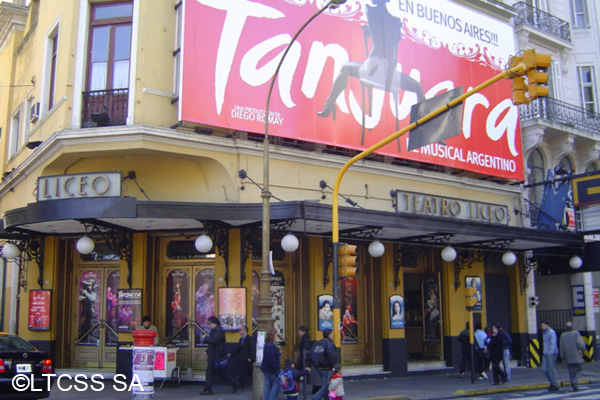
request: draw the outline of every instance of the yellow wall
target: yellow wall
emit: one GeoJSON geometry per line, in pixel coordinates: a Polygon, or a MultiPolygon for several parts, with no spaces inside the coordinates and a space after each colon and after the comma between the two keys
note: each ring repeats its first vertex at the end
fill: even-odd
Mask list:
{"type": "Polygon", "coordinates": [[[382,322],[382,337],[386,339],[405,338],[405,329],[391,329],[390,324],[390,315],[389,300],[390,296],[398,294],[404,297],[404,286],[402,269],[399,270],[398,277],[400,284],[397,288],[394,288],[394,245],[387,243],[385,246],[385,252],[381,259],[382,272],[380,286],[381,284],[382,322]]]}

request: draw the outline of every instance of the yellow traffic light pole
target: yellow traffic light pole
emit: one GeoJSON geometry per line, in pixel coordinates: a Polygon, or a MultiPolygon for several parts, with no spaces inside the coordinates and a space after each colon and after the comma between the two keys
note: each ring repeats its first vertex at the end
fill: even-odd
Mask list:
{"type": "Polygon", "coordinates": [[[524,62],[519,62],[518,64],[506,69],[501,73],[465,93],[442,107],[428,114],[415,122],[391,135],[377,143],[353,157],[345,163],[338,173],[333,189],[332,206],[332,224],[333,268],[333,293],[334,297],[333,320],[333,337],[335,345],[339,348],[341,344],[340,329],[340,305],[338,260],[339,230],[338,198],[341,181],[345,173],[353,164],[371,154],[377,150],[402,136],[419,125],[423,124],[462,102],[467,98],[495,83],[502,79],[521,76],[527,72],[529,67],[524,62]]]}

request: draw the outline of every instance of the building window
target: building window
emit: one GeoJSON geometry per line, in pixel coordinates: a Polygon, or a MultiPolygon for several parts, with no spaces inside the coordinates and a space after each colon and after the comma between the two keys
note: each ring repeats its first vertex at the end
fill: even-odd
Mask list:
{"type": "Polygon", "coordinates": [[[175,7],[176,17],[176,27],[175,48],[173,52],[174,62],[174,92],[176,97],[178,97],[179,93],[181,65],[181,47],[183,31],[182,32],[183,22],[183,11],[182,2],[178,2],[175,7]]]}
{"type": "Polygon", "coordinates": [[[588,173],[595,172],[599,170],[597,163],[592,163],[586,168],[585,172],[588,173]]]}
{"type": "Polygon", "coordinates": [[[588,10],[587,5],[587,0],[572,0],[573,26],[574,29],[585,29],[589,28],[588,10]]]}
{"type": "MultiPolygon", "coordinates": [[[[544,180],[544,162],[542,154],[539,150],[535,149],[529,156],[527,160],[527,166],[529,170],[529,174],[527,178],[527,184],[533,184],[545,181],[544,180]]],[[[543,191],[543,185],[538,185],[530,188],[530,194],[529,199],[532,204],[539,206],[541,202],[543,191]]]]}
{"type": "Polygon", "coordinates": [[[562,170],[566,172],[564,173],[574,173],[575,171],[574,166],[571,160],[568,156],[564,156],[559,163],[560,164],[558,165],[563,167],[562,170]]]}
{"type": "Polygon", "coordinates": [[[594,83],[595,79],[594,68],[591,66],[586,66],[582,67],[578,67],[578,76],[582,101],[583,108],[588,112],[595,113],[597,109],[596,100],[597,97],[594,83]]]}
{"type": "Polygon", "coordinates": [[[133,12],[133,5],[131,1],[107,4],[103,3],[93,4],[91,12],[89,46],[86,86],[87,90],[83,96],[84,112],[83,123],[84,127],[107,125],[125,125],[127,117],[128,94],[130,70],[132,18],[133,12]]]}
{"type": "Polygon", "coordinates": [[[19,149],[21,145],[21,109],[14,113],[12,117],[9,141],[9,157],[13,156],[19,149]]]}
{"type": "Polygon", "coordinates": [[[131,30],[133,7],[132,2],[112,4],[100,4],[93,6],[92,13],[90,42],[90,55],[88,69],[88,88],[91,91],[129,88],[129,72],[131,45],[131,30]]]}
{"type": "Polygon", "coordinates": [[[58,25],[49,37],[49,47],[50,52],[49,65],[49,82],[47,103],[48,105],[47,109],[49,110],[52,109],[55,103],[55,91],[57,67],[58,36],[58,25]]]}

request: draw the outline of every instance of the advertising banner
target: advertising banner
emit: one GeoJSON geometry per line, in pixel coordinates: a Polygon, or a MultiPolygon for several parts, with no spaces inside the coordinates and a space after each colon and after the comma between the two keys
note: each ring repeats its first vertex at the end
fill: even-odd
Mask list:
{"type": "Polygon", "coordinates": [[[141,321],[142,317],[141,313],[142,303],[142,289],[119,289],[118,294],[117,310],[118,328],[118,332],[132,332],[141,327],[141,321]]]}
{"type": "Polygon", "coordinates": [[[38,331],[45,331],[50,330],[51,302],[51,290],[41,289],[37,290],[31,289],[29,293],[29,304],[28,327],[29,330],[38,331]]]}
{"type": "MultiPolygon", "coordinates": [[[[445,0],[349,0],[336,9],[329,9],[317,18],[301,33],[284,60],[271,97],[268,133],[281,137],[359,150],[365,149],[410,124],[411,106],[461,86],[467,90],[498,74],[506,65],[514,50],[514,33],[509,24],[476,10],[445,0]]],[[[284,50],[300,27],[325,4],[326,0],[184,0],[183,36],[179,119],[186,122],[258,133],[264,133],[267,94],[270,81],[284,50]]],[[[380,154],[422,162],[447,166],[509,179],[523,180],[523,167],[518,109],[512,105],[511,80],[503,80],[470,97],[463,105],[461,134],[408,152],[408,134],[378,150],[380,154]]]]}

